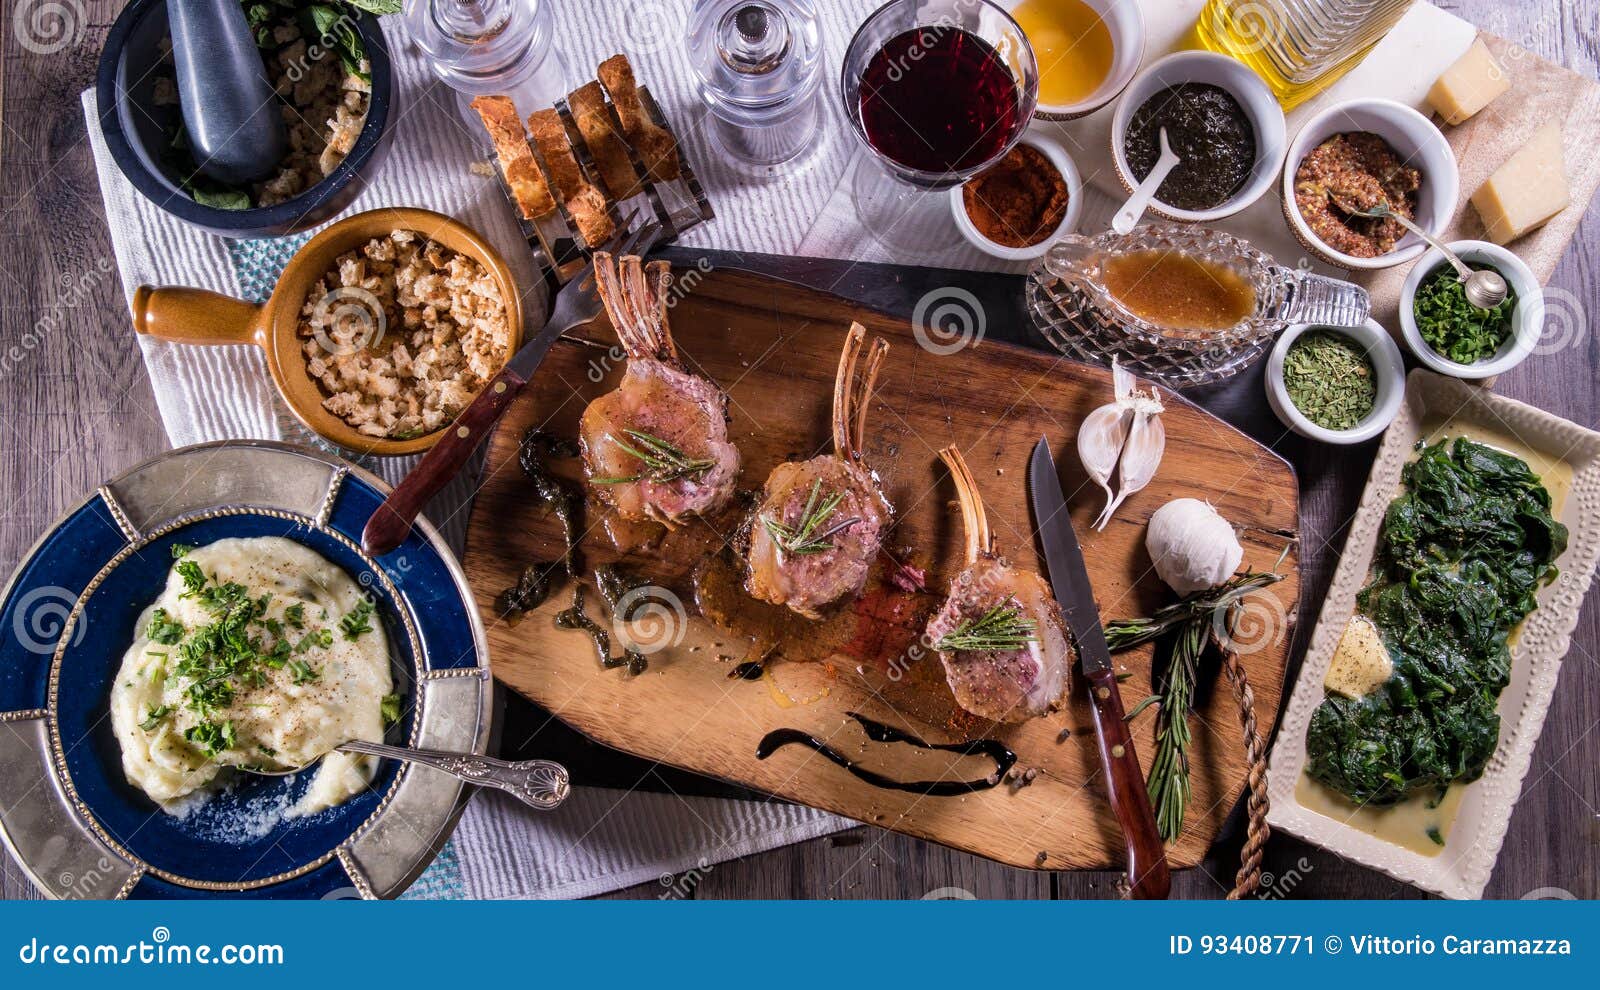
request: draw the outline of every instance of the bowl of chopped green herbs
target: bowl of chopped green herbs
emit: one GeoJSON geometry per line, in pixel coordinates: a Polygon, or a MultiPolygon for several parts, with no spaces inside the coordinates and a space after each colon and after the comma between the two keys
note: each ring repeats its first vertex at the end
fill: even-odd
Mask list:
{"type": "Polygon", "coordinates": [[[1403,285],[1399,307],[1401,327],[1408,346],[1422,364],[1440,373],[1463,379],[1479,379],[1497,376],[1516,366],[1532,352],[1543,330],[1544,310],[1542,288],[1527,265],[1511,251],[1487,241],[1456,241],[1447,246],[1472,270],[1492,269],[1503,275],[1511,291],[1499,306],[1482,310],[1466,300],[1463,281],[1438,249],[1427,251],[1412,269],[1403,285]]]}
{"type": "Polygon", "coordinates": [[[1333,328],[1301,323],[1283,330],[1269,356],[1266,373],[1266,391],[1269,404],[1286,427],[1307,438],[1333,444],[1355,444],[1380,434],[1397,415],[1404,395],[1405,370],[1398,346],[1381,326],[1371,319],[1355,328],[1333,328]]]}

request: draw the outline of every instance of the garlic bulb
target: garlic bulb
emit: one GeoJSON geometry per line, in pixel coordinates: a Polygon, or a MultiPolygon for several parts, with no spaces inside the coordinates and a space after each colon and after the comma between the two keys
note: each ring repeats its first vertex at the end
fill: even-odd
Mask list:
{"type": "Polygon", "coordinates": [[[1146,538],[1146,546],[1158,574],[1179,596],[1210,589],[1227,581],[1236,571],[1243,557],[1243,550],[1231,525],[1207,502],[1192,498],[1178,498],[1161,507],[1151,517],[1146,538]]]}
{"type": "Polygon", "coordinates": [[[1080,458],[1089,477],[1105,491],[1108,503],[1092,527],[1102,531],[1117,507],[1130,495],[1144,488],[1153,477],[1164,452],[1165,430],[1159,416],[1164,407],[1153,391],[1147,393],[1137,390],[1135,377],[1113,360],[1114,401],[1098,408],[1086,417],[1078,432],[1077,444],[1080,458]]]}

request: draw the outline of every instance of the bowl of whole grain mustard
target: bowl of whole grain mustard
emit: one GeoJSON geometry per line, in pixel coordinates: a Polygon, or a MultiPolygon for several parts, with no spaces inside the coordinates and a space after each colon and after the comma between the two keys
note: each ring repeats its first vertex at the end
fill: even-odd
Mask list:
{"type": "Polygon", "coordinates": [[[1281,422],[1291,430],[1310,439],[1340,445],[1360,443],[1381,434],[1398,414],[1404,395],[1405,369],[1398,346],[1380,324],[1372,320],[1354,328],[1332,328],[1309,324],[1292,325],[1280,335],[1269,356],[1265,379],[1268,402],[1281,422]]]}

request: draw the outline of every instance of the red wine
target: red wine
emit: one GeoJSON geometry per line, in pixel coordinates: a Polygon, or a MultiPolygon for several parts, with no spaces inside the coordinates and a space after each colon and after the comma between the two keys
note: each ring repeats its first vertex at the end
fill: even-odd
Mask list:
{"type": "Polygon", "coordinates": [[[925,172],[946,173],[973,169],[992,160],[1005,148],[1021,125],[1017,82],[995,49],[973,33],[947,26],[913,28],[890,39],[865,67],[860,90],[860,115],[868,141],[880,153],[903,166],[925,172]]]}

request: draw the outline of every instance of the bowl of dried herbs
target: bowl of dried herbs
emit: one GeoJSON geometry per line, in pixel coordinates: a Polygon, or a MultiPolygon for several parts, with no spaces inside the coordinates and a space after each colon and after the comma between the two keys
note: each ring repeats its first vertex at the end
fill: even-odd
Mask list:
{"type": "Polygon", "coordinates": [[[1336,444],[1354,444],[1381,434],[1398,412],[1404,392],[1404,365],[1398,348],[1387,332],[1373,320],[1354,328],[1333,328],[1307,324],[1291,326],[1280,335],[1267,361],[1266,396],[1276,415],[1288,428],[1310,439],[1336,444]]]}

